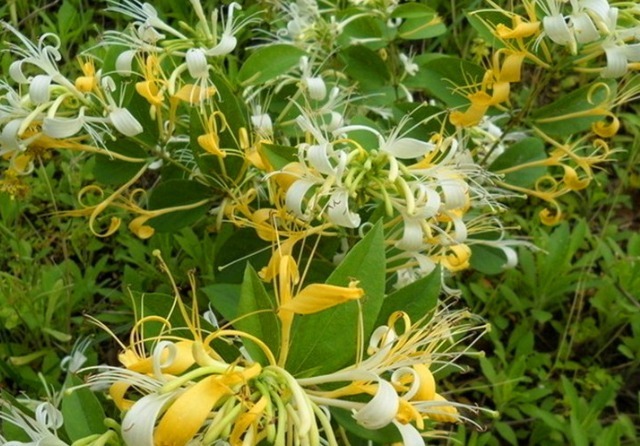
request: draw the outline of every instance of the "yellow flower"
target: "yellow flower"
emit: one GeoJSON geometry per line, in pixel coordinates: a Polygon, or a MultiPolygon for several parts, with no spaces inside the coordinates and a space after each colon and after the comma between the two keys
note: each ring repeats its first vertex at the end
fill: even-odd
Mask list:
{"type": "Polygon", "coordinates": [[[197,141],[200,147],[210,154],[223,158],[226,157],[226,152],[220,149],[220,141],[218,127],[216,119],[218,117],[221,119],[222,125],[220,132],[224,131],[227,127],[226,119],[222,113],[218,111],[214,111],[209,117],[205,125],[205,134],[198,136],[197,141]]]}

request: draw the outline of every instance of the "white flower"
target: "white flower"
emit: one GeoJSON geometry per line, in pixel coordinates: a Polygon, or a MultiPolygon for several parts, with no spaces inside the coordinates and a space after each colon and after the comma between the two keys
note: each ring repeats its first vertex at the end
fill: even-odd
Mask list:
{"type": "Polygon", "coordinates": [[[109,113],[109,119],[112,125],[121,133],[126,136],[131,137],[135,136],[143,132],[143,127],[131,113],[128,109],[124,108],[116,107],[109,113]]]}
{"type": "Polygon", "coordinates": [[[235,9],[241,10],[242,8],[240,4],[233,2],[228,6],[227,13],[227,20],[223,27],[223,30],[217,45],[212,48],[206,50],[206,56],[222,56],[231,53],[235,48],[237,44],[237,39],[234,34],[246,23],[242,22],[238,24],[234,23],[233,17],[235,9]]]}
{"type": "Polygon", "coordinates": [[[605,52],[607,61],[607,65],[601,72],[601,76],[607,78],[614,78],[622,76],[628,72],[628,66],[629,62],[640,62],[640,43],[632,44],[616,43],[612,41],[608,41],[603,44],[603,48],[605,52]]]}
{"type": "Polygon", "coordinates": [[[84,113],[84,107],[80,107],[78,116],[74,118],[63,118],[52,116],[48,116],[43,119],[42,132],[46,135],[58,139],[62,139],[70,137],[78,133],[86,123],[84,113]]]}
{"type": "Polygon", "coordinates": [[[410,76],[414,76],[418,73],[419,69],[418,65],[417,64],[413,62],[413,58],[408,56],[404,53],[400,53],[399,57],[401,62],[402,62],[405,72],[410,76]]]}
{"type": "Polygon", "coordinates": [[[360,216],[356,213],[349,210],[349,192],[345,189],[337,189],[332,192],[327,205],[327,215],[330,221],[338,226],[350,228],[356,228],[360,226],[361,220],[360,216]]]}
{"type": "Polygon", "coordinates": [[[34,411],[35,418],[30,417],[8,402],[0,398],[0,418],[1,424],[8,424],[13,426],[24,433],[32,441],[28,443],[10,441],[2,444],[16,446],[20,445],[47,446],[68,446],[66,442],[61,441],[54,432],[62,426],[63,420],[61,412],[49,402],[45,402],[38,404],[34,411]]]}
{"type": "Polygon", "coordinates": [[[127,445],[144,446],[154,446],[154,442],[153,433],[160,413],[166,406],[176,395],[172,393],[161,394],[154,393],[141,397],[126,414],[122,422],[122,437],[127,445]]]}
{"type": "Polygon", "coordinates": [[[204,78],[208,76],[209,66],[206,57],[205,51],[200,48],[193,48],[186,51],[185,59],[189,73],[192,77],[197,79],[204,78]]]}

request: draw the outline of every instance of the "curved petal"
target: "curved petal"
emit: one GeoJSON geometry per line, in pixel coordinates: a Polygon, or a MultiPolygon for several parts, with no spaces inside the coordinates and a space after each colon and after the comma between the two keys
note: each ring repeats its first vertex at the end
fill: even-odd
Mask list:
{"type": "Polygon", "coordinates": [[[468,186],[464,181],[457,179],[443,179],[440,183],[444,197],[444,209],[447,210],[458,209],[464,207],[467,203],[467,194],[468,186]]]}
{"type": "Polygon", "coordinates": [[[307,89],[311,98],[315,100],[321,100],[325,98],[327,93],[327,89],[324,80],[320,77],[310,77],[303,80],[303,82],[307,89]]]}
{"type": "Polygon", "coordinates": [[[418,193],[416,199],[417,214],[424,218],[430,218],[436,216],[440,209],[442,201],[438,192],[429,186],[422,184],[418,184],[418,193]]]}
{"type": "Polygon", "coordinates": [[[132,74],[132,66],[133,60],[136,54],[136,50],[126,50],[118,55],[115,64],[115,71],[122,76],[127,77],[132,74]]]}
{"type": "Polygon", "coordinates": [[[281,306],[279,310],[290,311],[296,314],[313,314],[352,300],[357,300],[364,296],[364,292],[362,288],[352,287],[344,287],[326,284],[310,284],[302,290],[289,301],[281,306]]]}
{"type": "Polygon", "coordinates": [[[12,79],[18,83],[22,84],[29,83],[29,79],[23,74],[22,69],[22,65],[25,60],[19,60],[12,63],[9,68],[9,74],[12,79]]]}
{"type": "Polygon", "coordinates": [[[419,432],[413,425],[409,424],[403,424],[398,422],[394,420],[393,423],[395,425],[402,437],[402,444],[405,446],[424,446],[425,444],[424,439],[419,432]]]}
{"type": "Polygon", "coordinates": [[[350,228],[356,228],[360,226],[361,220],[359,214],[349,211],[349,194],[347,190],[338,190],[331,195],[327,208],[327,216],[331,222],[339,226],[350,228]]]}
{"type": "Polygon", "coordinates": [[[607,45],[602,45],[605,52],[607,61],[607,65],[601,72],[601,76],[607,78],[614,78],[623,76],[628,70],[628,62],[623,47],[611,43],[607,45]]]}
{"type": "Polygon", "coordinates": [[[205,51],[200,48],[192,48],[187,51],[185,58],[186,64],[190,75],[194,78],[204,78],[208,76],[208,70],[209,66],[206,58],[205,51]]]}
{"type": "Polygon", "coordinates": [[[232,35],[227,34],[223,34],[219,43],[214,47],[206,50],[206,56],[220,56],[228,54],[232,52],[235,48],[237,44],[237,39],[232,35]]]}
{"type": "Polygon", "coordinates": [[[300,179],[294,182],[288,189],[286,193],[285,202],[286,207],[294,213],[297,217],[303,218],[305,214],[302,209],[304,199],[307,192],[316,184],[313,182],[308,180],[300,179]]]}
{"type": "Polygon", "coordinates": [[[20,142],[22,138],[19,138],[18,133],[23,121],[22,119],[15,119],[8,122],[4,127],[0,136],[0,142],[3,147],[4,148],[0,151],[0,155],[7,152],[4,151],[14,151],[21,150],[20,142]]]}
{"type": "Polygon", "coordinates": [[[154,446],[154,430],[156,422],[160,413],[168,402],[175,396],[171,393],[163,394],[157,394],[153,393],[145,396],[136,402],[126,414],[122,422],[122,437],[126,444],[140,446],[154,446]]]}
{"type": "Polygon", "coordinates": [[[420,218],[412,218],[404,217],[403,222],[404,226],[402,239],[396,243],[396,247],[406,251],[419,251],[423,249],[424,245],[423,239],[424,235],[421,222],[424,219],[420,218]]]}
{"type": "Polygon", "coordinates": [[[589,15],[584,12],[573,15],[570,16],[573,26],[577,42],[582,43],[587,43],[596,40],[601,36],[589,15]]]}
{"type": "Polygon", "coordinates": [[[570,45],[573,41],[573,37],[564,17],[560,13],[552,16],[543,17],[543,27],[546,34],[553,42],[562,45],[570,45]]]}
{"type": "Polygon", "coordinates": [[[378,388],[373,398],[363,407],[352,416],[360,425],[368,429],[379,429],[386,426],[394,420],[399,408],[399,398],[393,386],[388,382],[382,379],[377,379],[378,388]]]}
{"type": "Polygon", "coordinates": [[[417,371],[409,367],[402,367],[395,370],[394,371],[391,376],[391,383],[395,385],[397,389],[399,387],[401,388],[405,386],[406,377],[410,378],[410,385],[408,390],[402,395],[401,399],[409,400],[413,398],[416,394],[420,388],[421,382],[420,377],[417,371]]]}
{"type": "Polygon", "coordinates": [[[109,115],[110,120],[114,127],[121,133],[130,137],[135,136],[143,132],[143,127],[127,109],[123,108],[115,108],[109,115]]]}
{"type": "Polygon", "coordinates": [[[388,142],[381,149],[381,150],[401,159],[405,159],[418,158],[430,152],[434,149],[435,145],[431,143],[422,141],[412,138],[408,138],[401,138],[388,142]]]}
{"type": "Polygon", "coordinates": [[[336,170],[330,162],[331,146],[328,142],[323,144],[307,146],[307,159],[310,165],[318,171],[327,175],[334,175],[336,170]]]}
{"type": "Polygon", "coordinates": [[[53,138],[60,139],[71,137],[80,131],[85,123],[84,112],[84,108],[80,108],[79,115],[75,118],[65,118],[45,117],[43,121],[42,130],[44,134],[53,138]]]}
{"type": "Polygon", "coordinates": [[[37,105],[42,104],[49,101],[50,97],[50,87],[52,79],[51,76],[45,75],[36,75],[31,81],[29,87],[29,96],[32,102],[37,105]]]}

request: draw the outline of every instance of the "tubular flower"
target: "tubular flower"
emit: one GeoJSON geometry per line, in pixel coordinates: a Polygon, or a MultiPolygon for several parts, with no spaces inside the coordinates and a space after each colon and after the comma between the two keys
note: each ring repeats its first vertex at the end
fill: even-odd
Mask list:
{"type": "MultiPolygon", "coordinates": [[[[388,324],[373,330],[367,351],[369,356],[332,373],[295,377],[282,366],[275,363],[275,357],[262,341],[245,332],[222,328],[209,333],[201,329],[196,304],[190,311],[180,300],[179,291],[171,278],[175,292],[176,306],[185,321],[187,336],[176,336],[166,318],[156,316],[140,319],[131,335],[131,344],[120,356],[123,367],[94,367],[86,385],[95,388],[109,386],[112,397],[123,411],[122,436],[125,444],[133,446],[212,444],[220,440],[236,444],[285,444],[289,442],[338,445],[328,413],[333,408],[346,409],[360,426],[370,429],[379,429],[393,424],[406,444],[424,445],[423,436],[429,436],[430,423],[469,421],[463,410],[477,412],[478,408],[454,402],[437,392],[435,375],[453,359],[467,352],[451,351],[458,343],[471,341],[471,345],[487,328],[467,313],[441,309],[414,324],[405,313],[396,312],[389,317],[388,324]],[[239,354],[233,361],[226,360],[215,350],[213,342],[224,340],[233,345],[236,337],[254,343],[265,353],[265,363],[259,363],[239,354]],[[157,336],[143,338],[143,325],[159,321],[164,327],[157,336]],[[148,353],[143,346],[150,343],[156,346],[148,353]]],[[[278,296],[282,304],[278,313],[295,312],[306,314],[328,308],[324,297],[334,293],[334,289],[310,285],[294,296],[289,288],[295,281],[295,264],[283,256],[278,296]],[[287,308],[288,302],[309,300],[309,307],[287,308]]],[[[357,298],[362,294],[354,286],[340,290],[357,298]]]]}

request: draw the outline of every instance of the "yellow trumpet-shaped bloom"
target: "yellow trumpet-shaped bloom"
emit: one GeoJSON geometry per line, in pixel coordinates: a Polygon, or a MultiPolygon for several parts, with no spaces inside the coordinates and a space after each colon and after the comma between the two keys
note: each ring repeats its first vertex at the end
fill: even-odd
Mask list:
{"type": "Polygon", "coordinates": [[[154,436],[156,446],[182,446],[187,444],[198,432],[216,404],[224,397],[235,393],[234,385],[242,384],[259,375],[261,368],[259,364],[254,364],[253,366],[242,371],[235,371],[231,370],[226,374],[208,376],[184,391],[166,411],[156,429],[154,436]]]}
{"type": "Polygon", "coordinates": [[[227,127],[226,119],[222,113],[216,111],[210,115],[205,125],[205,134],[198,136],[197,141],[200,147],[210,154],[223,158],[226,156],[226,151],[221,150],[219,132],[224,131],[227,127]],[[222,121],[222,127],[219,131],[216,119],[218,116],[222,121]]]}
{"type": "Polygon", "coordinates": [[[82,63],[81,68],[84,76],[79,76],[75,81],[75,87],[82,92],[89,92],[97,87],[97,80],[95,68],[93,61],[87,60],[86,62],[82,63]]]}
{"type": "Polygon", "coordinates": [[[323,284],[312,284],[306,287],[296,295],[287,303],[280,306],[280,312],[289,311],[298,314],[313,314],[346,302],[359,299],[364,295],[364,290],[356,287],[355,281],[351,286],[345,287],[323,284]]]}

